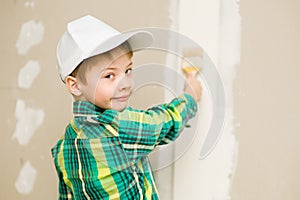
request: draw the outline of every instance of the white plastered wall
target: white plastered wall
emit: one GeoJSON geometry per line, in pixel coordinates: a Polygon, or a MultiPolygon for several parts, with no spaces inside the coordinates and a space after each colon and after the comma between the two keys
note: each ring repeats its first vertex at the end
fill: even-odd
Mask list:
{"type": "Polygon", "coordinates": [[[191,199],[212,200],[210,199],[219,200],[230,199],[230,194],[231,178],[233,174],[236,161],[235,159],[238,151],[238,147],[237,142],[233,134],[234,130],[233,119],[232,85],[235,74],[235,68],[239,63],[240,31],[240,19],[238,5],[235,0],[226,1],[220,0],[207,1],[203,0],[186,0],[179,3],[179,13],[177,25],[178,31],[197,42],[205,51],[215,64],[222,78],[225,89],[226,99],[226,117],[221,137],[212,153],[204,159],[200,160],[199,158],[201,146],[208,131],[212,110],[210,97],[208,93],[209,88],[203,83],[204,89],[202,102],[199,106],[198,133],[194,141],[188,150],[184,153],[182,157],[175,162],[174,167],[174,177],[173,194],[174,200],[191,199]]]}

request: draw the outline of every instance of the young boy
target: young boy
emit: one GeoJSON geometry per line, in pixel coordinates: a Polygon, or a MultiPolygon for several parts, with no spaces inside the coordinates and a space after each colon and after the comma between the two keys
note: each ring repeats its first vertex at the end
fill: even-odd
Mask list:
{"type": "Polygon", "coordinates": [[[132,62],[133,50],[139,49],[149,46],[152,41],[152,37],[150,33],[142,31],[136,32],[120,33],[106,24],[91,16],[86,16],[69,23],[66,31],[60,40],[57,50],[58,64],[60,76],[74,98],[73,109],[74,117],[66,128],[66,132],[52,149],[52,153],[59,180],[59,199],[90,199],[151,200],[158,199],[157,190],[149,161],[147,157],[152,150],[158,145],[162,145],[176,139],[187,121],[196,114],[197,107],[195,100],[199,101],[201,96],[201,85],[193,76],[188,76],[183,96],[173,99],[170,103],[156,106],[147,110],[135,110],[126,105],[133,91],[132,62]]]}

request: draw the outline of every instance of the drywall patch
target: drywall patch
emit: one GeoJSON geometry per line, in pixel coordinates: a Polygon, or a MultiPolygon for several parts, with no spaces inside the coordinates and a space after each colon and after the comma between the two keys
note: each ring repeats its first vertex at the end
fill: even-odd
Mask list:
{"type": "Polygon", "coordinates": [[[24,55],[28,52],[31,47],[38,44],[42,41],[44,33],[44,26],[42,22],[37,22],[33,20],[27,22],[22,25],[21,29],[16,45],[17,50],[20,55],[24,55]]]}
{"type": "Polygon", "coordinates": [[[14,139],[15,137],[18,141],[20,145],[27,145],[30,140],[34,134],[37,128],[42,124],[44,117],[44,112],[42,109],[38,109],[26,108],[25,102],[24,101],[19,99],[20,100],[17,100],[15,112],[15,116],[17,120],[17,124],[15,130],[15,131],[12,137],[14,139]]]}
{"type": "Polygon", "coordinates": [[[18,79],[18,86],[21,88],[27,89],[30,88],[37,75],[39,74],[40,70],[40,66],[38,61],[29,60],[26,64],[19,72],[18,79]]]}
{"type": "Polygon", "coordinates": [[[24,166],[23,166],[15,183],[15,186],[18,192],[22,194],[29,194],[32,190],[34,186],[35,181],[37,174],[37,172],[35,168],[31,165],[29,161],[27,161],[24,166]]]}

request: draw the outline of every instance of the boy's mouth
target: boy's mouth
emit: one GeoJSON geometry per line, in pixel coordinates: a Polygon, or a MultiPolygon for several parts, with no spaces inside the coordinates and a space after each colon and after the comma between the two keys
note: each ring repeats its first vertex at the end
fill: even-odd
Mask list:
{"type": "Polygon", "coordinates": [[[119,102],[124,102],[128,101],[128,100],[130,96],[130,94],[128,94],[124,95],[111,98],[113,99],[111,100],[121,101],[119,102]]]}

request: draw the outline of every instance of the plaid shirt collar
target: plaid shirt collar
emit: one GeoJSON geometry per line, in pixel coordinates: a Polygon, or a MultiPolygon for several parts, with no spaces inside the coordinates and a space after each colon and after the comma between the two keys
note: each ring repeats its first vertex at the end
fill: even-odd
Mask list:
{"type": "Polygon", "coordinates": [[[73,113],[75,118],[79,118],[83,117],[88,119],[86,120],[90,120],[90,119],[94,120],[98,122],[107,123],[111,123],[116,120],[116,117],[118,113],[118,111],[114,110],[107,110],[100,108],[93,104],[89,102],[83,101],[77,101],[73,102],[73,113]]]}

